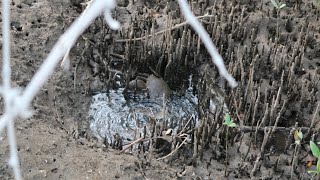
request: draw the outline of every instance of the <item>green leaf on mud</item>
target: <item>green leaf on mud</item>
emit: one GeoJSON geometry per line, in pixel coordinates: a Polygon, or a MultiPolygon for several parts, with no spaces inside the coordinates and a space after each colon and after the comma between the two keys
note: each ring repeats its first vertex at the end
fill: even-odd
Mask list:
{"type": "Polygon", "coordinates": [[[227,125],[229,125],[231,123],[231,119],[229,114],[226,114],[225,116],[225,120],[224,124],[227,125]]]}
{"type": "Polygon", "coordinates": [[[317,157],[319,160],[320,156],[320,151],[316,144],[312,141],[310,141],[310,146],[313,156],[317,157]]]}

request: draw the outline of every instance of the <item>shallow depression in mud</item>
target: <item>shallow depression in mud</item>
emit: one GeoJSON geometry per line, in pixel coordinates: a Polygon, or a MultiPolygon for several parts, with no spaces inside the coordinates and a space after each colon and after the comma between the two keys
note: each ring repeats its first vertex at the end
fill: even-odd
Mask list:
{"type": "Polygon", "coordinates": [[[163,101],[163,98],[150,98],[143,94],[137,95],[133,95],[126,99],[123,94],[123,87],[116,90],[110,90],[109,93],[100,93],[93,96],[89,111],[89,125],[92,132],[96,137],[106,139],[110,144],[113,140],[115,135],[120,135],[124,143],[125,142],[131,141],[142,136],[150,137],[150,130],[152,127],[152,123],[161,123],[165,122],[176,131],[179,120],[186,120],[192,117],[197,120],[198,118],[196,106],[198,99],[189,88],[183,96],[174,95],[168,100],[163,101]],[[145,127],[147,131],[143,131],[145,127]]]}

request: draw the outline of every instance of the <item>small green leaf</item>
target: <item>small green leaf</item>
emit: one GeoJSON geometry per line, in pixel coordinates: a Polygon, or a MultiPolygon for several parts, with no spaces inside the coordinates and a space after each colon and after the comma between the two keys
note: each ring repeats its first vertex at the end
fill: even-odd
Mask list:
{"type": "Polygon", "coordinates": [[[230,115],[228,114],[226,114],[225,117],[225,123],[223,124],[229,125],[231,121],[230,115]]]}
{"type": "Polygon", "coordinates": [[[313,156],[318,157],[316,158],[320,158],[320,151],[316,144],[312,141],[310,141],[310,146],[313,156]]]}
{"type": "Polygon", "coordinates": [[[278,9],[279,9],[278,3],[274,0],[270,0],[274,7],[278,9]]]}
{"type": "Polygon", "coordinates": [[[230,127],[236,127],[237,125],[233,122],[232,122],[227,126],[230,127]]]}
{"type": "Polygon", "coordinates": [[[318,172],[319,174],[320,172],[320,159],[318,159],[316,167],[318,172]]]}
{"type": "Polygon", "coordinates": [[[284,8],[286,5],[287,4],[281,4],[279,8],[280,9],[284,8]]]}

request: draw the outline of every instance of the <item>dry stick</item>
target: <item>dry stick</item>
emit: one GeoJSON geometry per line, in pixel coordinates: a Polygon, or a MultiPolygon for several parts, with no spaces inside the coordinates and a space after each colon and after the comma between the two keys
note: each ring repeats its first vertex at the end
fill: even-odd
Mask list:
{"type": "Polygon", "coordinates": [[[260,87],[258,88],[257,97],[255,103],[254,109],[253,112],[251,124],[253,124],[251,126],[253,131],[253,126],[255,122],[255,118],[259,102],[260,102],[260,87]]]}
{"type": "Polygon", "coordinates": [[[270,122],[274,121],[273,120],[274,115],[274,111],[277,107],[279,103],[282,90],[283,86],[284,74],[284,70],[282,73],[281,79],[281,83],[279,88],[277,94],[275,101],[271,109],[270,118],[270,122]]]}
{"type": "Polygon", "coordinates": [[[139,169],[141,174],[143,175],[144,179],[148,179],[145,174],[145,172],[142,167],[141,164],[141,162],[137,162],[139,169]]]}
{"type": "Polygon", "coordinates": [[[201,146],[200,157],[201,161],[203,157],[203,153],[205,149],[204,146],[205,148],[205,137],[209,137],[207,136],[208,134],[208,127],[207,129],[208,121],[207,123],[208,119],[209,118],[206,118],[202,121],[206,122],[203,124],[205,124],[202,129],[201,139],[200,146],[201,146]]]}
{"type": "Polygon", "coordinates": [[[76,62],[74,73],[73,85],[74,87],[74,93],[76,93],[76,85],[77,75],[77,71],[80,61],[81,63],[81,58],[79,58],[76,62]]]}
{"type": "Polygon", "coordinates": [[[195,129],[194,132],[194,141],[193,152],[194,150],[192,160],[193,164],[197,163],[196,162],[196,159],[198,155],[198,138],[197,137],[198,129],[195,129]]]}
{"type": "MultiPolygon", "coordinates": [[[[133,146],[133,145],[143,141],[148,141],[156,139],[162,139],[167,140],[166,138],[159,136],[157,137],[148,138],[144,138],[142,137],[137,139],[126,145],[123,146],[125,146],[124,149],[122,149],[119,153],[119,154],[124,152],[126,150],[133,146]]],[[[176,135],[175,137],[177,137],[176,135]]]]}
{"type": "MultiPolygon", "coordinates": [[[[253,82],[254,84],[253,80],[254,72],[255,62],[257,61],[258,55],[257,55],[250,64],[249,77],[248,84],[247,84],[245,93],[244,98],[244,104],[248,103],[247,102],[248,97],[250,92],[252,92],[253,82]]],[[[248,114],[252,111],[251,110],[252,103],[250,103],[250,108],[246,109],[245,108],[244,121],[245,121],[244,124],[246,124],[248,114]]]]}
{"type": "MultiPolygon", "coordinates": [[[[257,91],[254,91],[254,93],[250,95],[251,97],[249,100],[249,107],[245,110],[248,111],[244,113],[244,121],[245,123],[243,124],[247,124],[247,123],[249,119],[250,115],[252,115],[252,110],[253,112],[252,106],[254,106],[255,100],[255,99],[257,96],[257,91]]],[[[252,93],[252,92],[254,88],[254,85],[253,88],[251,84],[250,92],[252,93]]]]}
{"type": "Polygon", "coordinates": [[[163,157],[157,159],[155,160],[159,160],[164,159],[173,155],[173,153],[174,153],[179,149],[183,146],[181,145],[185,145],[183,144],[187,141],[187,137],[185,140],[181,142],[181,144],[170,153],[167,155],[163,157]]]}
{"type": "Polygon", "coordinates": [[[239,110],[240,111],[236,101],[235,92],[234,94],[233,90],[231,90],[231,94],[233,98],[234,105],[236,110],[236,115],[239,122],[240,126],[243,126],[243,118],[242,120],[239,114],[239,110]]]}
{"type": "Polygon", "coordinates": [[[80,57],[76,62],[74,73],[74,91],[76,94],[76,87],[77,73],[78,67],[82,59],[84,59],[84,54],[87,49],[88,51],[88,47],[91,45],[89,45],[90,43],[92,46],[93,42],[92,42],[87,38],[82,35],[81,36],[82,38],[85,42],[85,46],[83,50],[80,55],[80,57]]]}
{"type": "Polygon", "coordinates": [[[272,130],[271,136],[275,131],[277,126],[277,125],[280,119],[281,115],[283,112],[287,103],[287,100],[285,100],[280,111],[279,112],[273,127],[272,130]]]}
{"type": "MultiPolygon", "coordinates": [[[[189,23],[186,20],[185,22],[177,24],[176,25],[171,27],[170,29],[170,27],[160,31],[152,34],[143,36],[144,37],[135,38],[136,41],[145,40],[143,39],[147,38],[160,35],[160,34],[180,28],[184,26],[189,23]]],[[[113,42],[124,42],[133,41],[133,39],[131,38],[129,39],[124,39],[116,40],[113,42]]],[[[208,17],[214,17],[214,15],[204,14],[206,15],[195,17],[198,19],[200,19],[208,17]]]]}
{"type": "Polygon", "coordinates": [[[183,128],[178,134],[179,135],[181,135],[184,131],[190,122],[193,117],[193,114],[192,117],[191,115],[189,119],[183,128]]]}
{"type": "Polygon", "coordinates": [[[114,53],[110,53],[110,57],[111,56],[124,60],[129,61],[123,56],[125,55],[122,55],[114,53]]]}
{"type": "MultiPolygon", "coordinates": [[[[260,132],[264,130],[263,128],[254,129],[253,130],[251,126],[240,126],[239,128],[239,132],[240,131],[244,133],[256,132],[254,131],[258,130],[260,132]]],[[[275,132],[289,132],[293,129],[295,129],[295,127],[275,127],[275,132]]],[[[300,127],[302,132],[306,132],[305,133],[311,128],[307,127],[300,127]]],[[[270,127],[270,128],[273,126],[264,126],[266,127],[270,127]]]]}
{"type": "Polygon", "coordinates": [[[225,177],[227,177],[228,169],[228,140],[229,126],[226,126],[226,140],[225,138],[226,143],[225,144],[226,148],[225,163],[225,172],[224,173],[225,177]]]}
{"type": "Polygon", "coordinates": [[[145,140],[145,139],[141,137],[142,138],[137,139],[126,146],[124,149],[119,152],[119,154],[124,152],[124,151],[128,149],[135,144],[145,140]]]}
{"type": "Polygon", "coordinates": [[[56,120],[59,124],[61,129],[65,131],[65,132],[69,134],[68,130],[66,129],[62,120],[60,116],[57,108],[56,103],[55,96],[53,102],[54,100],[54,110],[56,114],[57,118],[55,118],[56,120]]]}
{"type": "Polygon", "coordinates": [[[260,152],[255,162],[255,164],[253,170],[251,172],[251,178],[253,177],[257,169],[257,167],[262,156],[264,158],[265,148],[270,136],[275,132],[276,127],[283,112],[287,103],[287,99],[283,104],[283,105],[281,109],[278,114],[276,121],[272,129],[269,127],[265,127],[264,138],[262,143],[260,152]]]}
{"type": "Polygon", "coordinates": [[[270,127],[266,128],[265,127],[264,133],[265,131],[264,137],[261,148],[260,152],[257,157],[253,168],[250,174],[251,178],[254,176],[257,170],[261,157],[265,155],[264,154],[265,147],[271,133],[272,132],[270,127]]]}
{"type": "Polygon", "coordinates": [[[316,118],[320,107],[320,103],[319,101],[316,109],[314,113],[314,115],[311,122],[310,127],[308,131],[305,136],[306,137],[308,137],[310,135],[311,131],[311,130],[313,127],[315,123],[316,118]]]}
{"type": "Polygon", "coordinates": [[[269,127],[267,128],[265,128],[264,137],[260,151],[261,155],[261,157],[264,157],[265,152],[265,148],[269,139],[269,137],[270,137],[272,133],[272,129],[269,127]]]}
{"type": "MultiPolygon", "coordinates": [[[[269,121],[268,125],[270,125],[271,126],[273,122],[274,116],[273,117],[274,112],[274,108],[275,110],[274,106],[276,98],[275,95],[273,95],[271,100],[270,111],[269,117],[269,121]]],[[[274,82],[272,85],[273,88],[274,84],[273,86],[274,82]]]]}
{"type": "Polygon", "coordinates": [[[251,149],[252,145],[252,141],[250,141],[248,147],[247,151],[242,159],[242,164],[244,160],[245,162],[246,160],[246,159],[251,149]]]}
{"type": "Polygon", "coordinates": [[[257,141],[258,129],[260,129],[263,123],[264,125],[267,118],[269,111],[268,107],[269,109],[269,105],[267,102],[266,106],[266,110],[262,119],[259,125],[259,121],[256,127],[255,134],[255,138],[254,142],[256,145],[257,141]]]}
{"type": "Polygon", "coordinates": [[[257,157],[252,170],[250,174],[251,178],[253,178],[253,175],[254,177],[256,170],[257,172],[258,165],[261,158],[261,152],[260,152],[257,157]]]}
{"type": "Polygon", "coordinates": [[[177,140],[176,139],[172,139],[171,144],[171,153],[174,152],[178,145],[177,140]]]}

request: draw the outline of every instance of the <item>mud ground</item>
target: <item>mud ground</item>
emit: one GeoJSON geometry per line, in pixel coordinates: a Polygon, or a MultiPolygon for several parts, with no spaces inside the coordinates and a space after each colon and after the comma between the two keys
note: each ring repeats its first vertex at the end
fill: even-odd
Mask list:
{"type": "MultiPolygon", "coordinates": [[[[207,149],[202,160],[198,160],[196,168],[190,164],[185,164],[186,161],[183,156],[173,161],[157,161],[152,158],[152,154],[139,154],[121,153],[117,150],[107,147],[100,141],[88,134],[86,122],[88,109],[91,97],[90,91],[91,83],[95,81],[91,68],[82,68],[78,74],[76,89],[74,89],[73,71],[80,56],[77,52],[78,43],[71,54],[72,64],[71,72],[65,72],[58,66],[54,74],[33,102],[34,115],[28,120],[16,120],[16,129],[18,149],[23,176],[27,179],[180,179],[224,179],[224,165],[223,161],[217,161],[212,158],[213,149],[207,149]]],[[[39,1],[35,0],[13,0],[11,5],[12,15],[11,31],[12,35],[12,77],[15,86],[25,87],[41,64],[58,38],[79,14],[81,8],[75,6],[70,1],[46,0],[39,1]]],[[[319,25],[319,10],[316,14],[311,14],[309,30],[315,34],[314,46],[308,55],[309,60],[304,62],[304,68],[311,73],[319,77],[320,58],[318,45],[319,25]]],[[[13,179],[12,170],[8,167],[9,151],[6,134],[2,133],[0,137],[0,179],[13,179]]],[[[253,24],[259,24],[258,28],[267,29],[268,22],[275,25],[276,21],[256,23],[257,19],[255,15],[265,14],[267,11],[253,7],[249,4],[258,5],[260,1],[247,1],[242,3],[248,3],[248,11],[254,14],[247,20],[253,24]]],[[[283,16],[289,15],[293,36],[297,36],[299,31],[293,27],[303,22],[306,14],[299,16],[294,12],[293,5],[286,10],[281,12],[283,16]]],[[[305,121],[302,126],[310,124],[310,113],[301,115],[305,121]]],[[[266,44],[268,39],[267,32],[262,31],[261,42],[266,44]]],[[[312,6],[310,2],[304,1],[299,1],[306,10],[312,6]]],[[[117,11],[122,12],[128,4],[124,1],[119,2],[123,7],[117,11]]],[[[129,4],[128,8],[131,12],[138,8],[129,4]]],[[[119,20],[124,23],[127,16],[120,16],[119,20]]],[[[271,4],[265,1],[263,6],[271,8],[271,4]]],[[[247,180],[248,176],[243,175],[238,178],[247,180]]],[[[281,20],[283,28],[286,20],[281,20]]],[[[230,148],[231,153],[237,150],[230,148]]],[[[168,9],[174,11],[174,6],[168,9]]],[[[320,95],[315,93],[318,100],[320,95]]],[[[272,173],[268,177],[272,177],[272,173]]]]}

